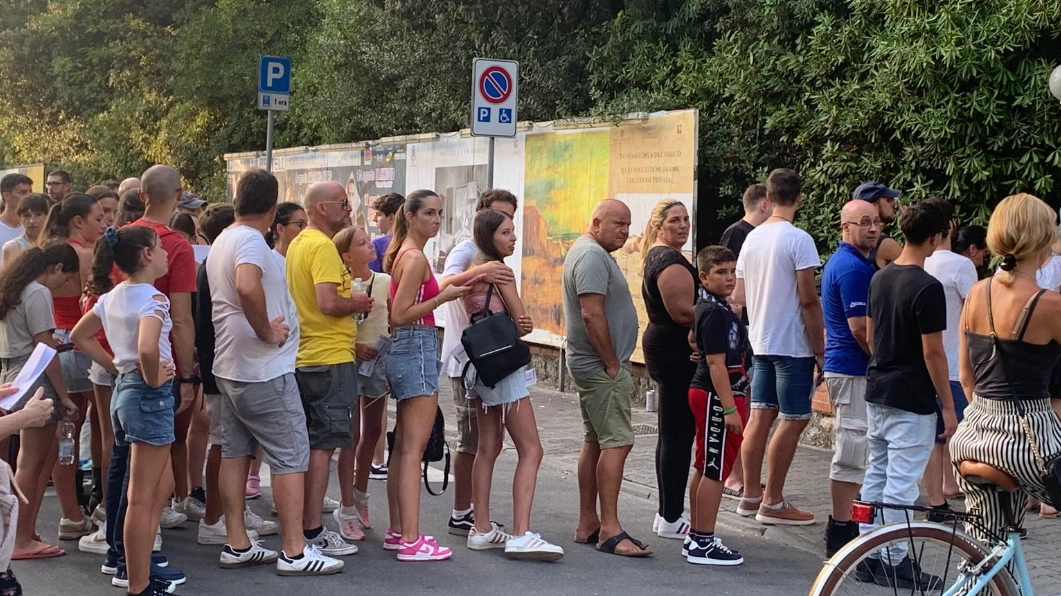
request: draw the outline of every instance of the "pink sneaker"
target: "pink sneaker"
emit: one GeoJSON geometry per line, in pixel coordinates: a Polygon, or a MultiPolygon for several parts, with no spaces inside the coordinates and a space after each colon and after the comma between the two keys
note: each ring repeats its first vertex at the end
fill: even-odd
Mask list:
{"type": "Polygon", "coordinates": [[[438,545],[433,538],[420,535],[417,541],[410,543],[402,542],[398,551],[397,560],[406,562],[425,561],[439,561],[449,559],[452,555],[451,549],[438,545]]]}
{"type": "Polygon", "coordinates": [[[258,499],[262,494],[260,487],[260,477],[257,475],[249,475],[246,483],[245,494],[245,498],[248,500],[258,499]]]}
{"type": "Polygon", "coordinates": [[[399,550],[401,547],[401,534],[390,529],[386,531],[383,547],[386,550],[399,550]]]}

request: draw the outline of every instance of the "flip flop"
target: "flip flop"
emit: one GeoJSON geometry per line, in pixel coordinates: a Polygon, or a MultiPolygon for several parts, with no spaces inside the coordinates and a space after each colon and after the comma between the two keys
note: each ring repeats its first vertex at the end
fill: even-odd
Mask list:
{"type": "Polygon", "coordinates": [[[584,538],[581,539],[577,537],[573,539],[575,543],[582,544],[589,544],[596,545],[599,539],[599,535],[600,531],[599,528],[584,538]]]}
{"type": "Polygon", "coordinates": [[[624,531],[597,545],[596,548],[599,552],[620,556],[634,558],[650,557],[653,553],[647,546],[647,545],[636,539],[632,538],[629,534],[624,531]],[[633,552],[620,552],[616,551],[616,547],[625,540],[628,540],[641,550],[633,552]]]}
{"type": "Polygon", "coordinates": [[[54,558],[63,556],[66,554],[65,550],[57,546],[45,544],[43,548],[31,553],[15,554],[12,556],[12,560],[22,560],[39,559],[54,558]]]}
{"type": "Polygon", "coordinates": [[[737,490],[726,487],[723,490],[723,496],[729,498],[739,500],[744,497],[744,493],[743,489],[737,490]]]}

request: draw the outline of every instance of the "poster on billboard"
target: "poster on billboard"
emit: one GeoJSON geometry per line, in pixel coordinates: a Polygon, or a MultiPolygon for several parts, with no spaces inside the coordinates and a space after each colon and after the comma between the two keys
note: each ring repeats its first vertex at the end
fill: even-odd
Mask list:
{"type": "Polygon", "coordinates": [[[29,177],[33,181],[32,188],[33,192],[40,193],[45,193],[45,188],[46,168],[44,163],[36,163],[38,164],[17,165],[0,167],[0,178],[13,173],[22,174],[29,177]]]}

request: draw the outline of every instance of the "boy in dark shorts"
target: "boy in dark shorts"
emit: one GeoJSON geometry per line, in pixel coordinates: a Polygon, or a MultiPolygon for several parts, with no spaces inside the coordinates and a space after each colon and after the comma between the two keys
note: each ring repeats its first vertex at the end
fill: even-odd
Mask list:
{"type": "Polygon", "coordinates": [[[689,405],[694,415],[696,433],[695,440],[694,474],[690,488],[692,528],[686,540],[687,561],[692,564],[732,566],[744,563],[738,552],[727,548],[714,533],[717,516],[725,481],[740,453],[741,437],[746,420],[746,404],[749,382],[744,361],[744,347],[747,341],[747,330],[728,305],[727,298],[734,291],[736,259],[731,250],[721,246],[709,246],[699,252],[696,259],[699,278],[703,287],[696,309],[693,329],[690,333],[699,361],[688,394],[689,405]]]}

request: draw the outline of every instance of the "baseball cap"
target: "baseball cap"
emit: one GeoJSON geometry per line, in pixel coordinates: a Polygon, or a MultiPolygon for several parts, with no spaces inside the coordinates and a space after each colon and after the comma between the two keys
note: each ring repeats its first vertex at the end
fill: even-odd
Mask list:
{"type": "Polygon", "coordinates": [[[193,193],[189,191],[184,191],[178,204],[180,208],[197,209],[206,204],[206,201],[200,199],[193,193]]]}
{"type": "Polygon", "coordinates": [[[852,199],[860,199],[870,202],[874,202],[882,197],[887,198],[896,198],[902,195],[900,191],[890,188],[879,182],[871,181],[859,185],[852,193],[852,199]]]}

